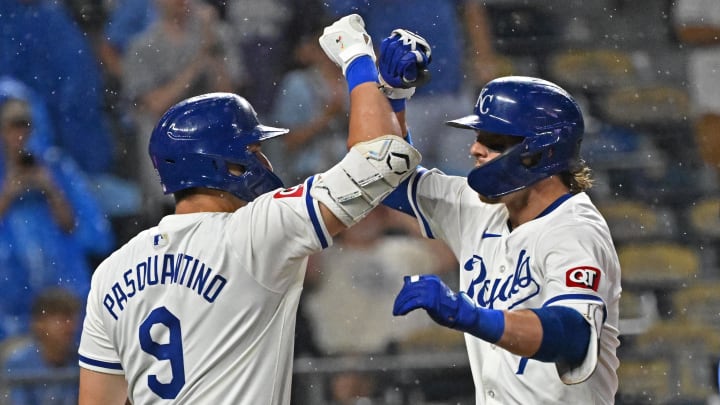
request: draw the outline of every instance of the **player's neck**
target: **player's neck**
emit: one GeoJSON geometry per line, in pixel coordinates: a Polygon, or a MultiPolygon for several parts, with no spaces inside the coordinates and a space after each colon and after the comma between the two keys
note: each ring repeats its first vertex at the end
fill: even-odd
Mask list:
{"type": "Polygon", "coordinates": [[[552,176],[527,188],[511,194],[504,202],[509,212],[509,219],[513,229],[536,218],[559,198],[569,192],[568,188],[564,185],[558,176],[552,176]]]}
{"type": "Polygon", "coordinates": [[[197,189],[197,190],[178,201],[175,208],[175,214],[183,214],[203,212],[232,212],[246,205],[247,202],[236,197],[230,193],[224,191],[211,189],[197,189]]]}

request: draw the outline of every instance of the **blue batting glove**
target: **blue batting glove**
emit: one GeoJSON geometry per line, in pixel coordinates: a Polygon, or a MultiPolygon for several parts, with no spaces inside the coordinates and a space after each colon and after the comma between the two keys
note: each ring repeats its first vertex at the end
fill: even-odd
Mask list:
{"type": "Polygon", "coordinates": [[[504,331],[504,314],[498,310],[486,309],[479,307],[463,292],[456,294],[435,275],[422,275],[418,276],[405,276],[403,286],[396,298],[393,309],[393,316],[404,315],[418,308],[424,309],[433,320],[440,325],[466,332],[492,343],[498,342],[504,331]]]}
{"type": "Polygon", "coordinates": [[[395,29],[392,34],[381,42],[380,58],[378,63],[381,78],[391,87],[406,89],[423,85],[431,78],[427,67],[431,61],[431,49],[429,43],[422,37],[409,31],[401,29],[395,29]]]}
{"type": "Polygon", "coordinates": [[[457,295],[445,285],[439,277],[435,275],[422,275],[420,276],[404,277],[404,284],[402,289],[397,296],[393,308],[393,315],[404,315],[411,311],[422,307],[434,321],[444,326],[453,328],[456,324],[458,312],[462,303],[457,295]]]}

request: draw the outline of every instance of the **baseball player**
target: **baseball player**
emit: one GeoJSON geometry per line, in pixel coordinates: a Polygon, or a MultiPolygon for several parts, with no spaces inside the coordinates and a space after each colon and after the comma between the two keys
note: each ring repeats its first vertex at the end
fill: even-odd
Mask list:
{"type": "MultiPolygon", "coordinates": [[[[618,258],[606,223],[585,192],[590,186],[589,170],[578,156],[584,129],[582,112],[571,96],[559,86],[541,79],[526,77],[503,77],[491,81],[482,88],[471,115],[448,122],[450,126],[472,130],[476,138],[469,151],[476,163],[466,178],[446,175],[439,171],[420,168],[384,202],[417,218],[425,237],[442,239],[452,250],[460,263],[459,292],[454,292],[435,275],[407,276],[394,304],[393,315],[404,315],[421,307],[438,324],[464,332],[475,386],[477,404],[612,404],[617,389],[618,305],[621,290],[618,258]]],[[[417,78],[418,67],[429,63],[429,45],[423,39],[399,29],[382,42],[379,68],[399,116],[404,108],[409,78],[417,78]]]]}
{"type": "Polygon", "coordinates": [[[226,93],[210,93],[180,102],[167,111],[152,132],[149,151],[165,193],[173,193],[176,200],[175,214],[164,217],[158,225],[142,232],[106,259],[93,275],[80,346],[80,405],[125,404],[126,399],[137,404],[289,404],[295,321],[308,256],[332,244],[332,236],[359,221],[410,174],[421,158],[417,151],[400,137],[398,122],[387,101],[377,89],[377,71],[372,44],[358,15],[349,15],[326,27],[319,40],[326,54],[341,67],[349,85],[351,106],[347,155],[331,169],[285,190],[260,148],[261,141],[286,134],[289,130],[261,125],[252,106],[243,97],[226,93]]]}

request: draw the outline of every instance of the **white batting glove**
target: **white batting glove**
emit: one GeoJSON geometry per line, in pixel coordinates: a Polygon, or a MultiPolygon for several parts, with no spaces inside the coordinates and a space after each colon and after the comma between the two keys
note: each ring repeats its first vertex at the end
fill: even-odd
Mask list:
{"type": "Polygon", "coordinates": [[[330,59],[342,68],[344,75],[347,67],[354,59],[364,55],[369,55],[375,63],[376,60],[372,40],[365,30],[365,25],[363,20],[358,14],[351,14],[340,19],[324,29],[323,33],[318,40],[323,50],[330,59]]]}

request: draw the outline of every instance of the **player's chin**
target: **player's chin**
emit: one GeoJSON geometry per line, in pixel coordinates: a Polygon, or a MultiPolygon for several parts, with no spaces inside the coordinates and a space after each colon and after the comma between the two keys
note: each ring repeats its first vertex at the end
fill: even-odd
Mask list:
{"type": "Polygon", "coordinates": [[[500,197],[493,198],[487,197],[483,195],[478,193],[478,196],[480,200],[484,203],[489,204],[497,204],[502,202],[500,197]]]}

